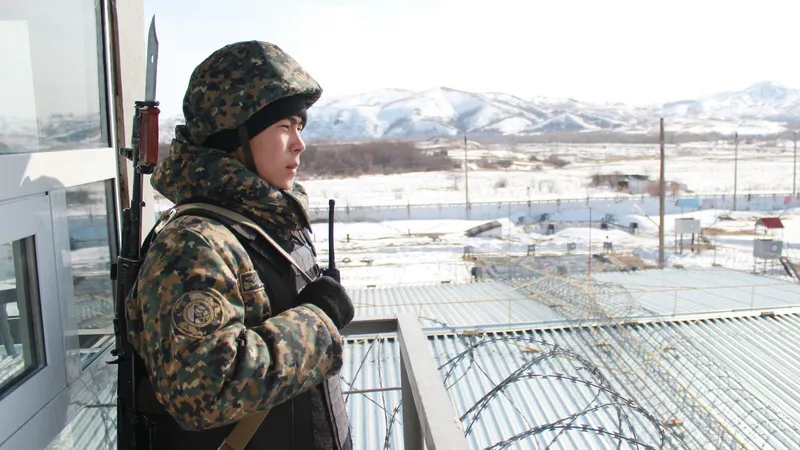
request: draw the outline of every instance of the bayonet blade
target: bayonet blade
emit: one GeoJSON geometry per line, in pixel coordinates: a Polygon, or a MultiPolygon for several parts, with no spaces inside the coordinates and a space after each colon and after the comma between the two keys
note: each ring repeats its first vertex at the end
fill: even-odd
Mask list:
{"type": "Polygon", "coordinates": [[[147,51],[146,72],[145,101],[155,101],[156,91],[158,52],[158,41],[155,26],[155,16],[153,16],[150,26],[149,31],[147,51]]]}

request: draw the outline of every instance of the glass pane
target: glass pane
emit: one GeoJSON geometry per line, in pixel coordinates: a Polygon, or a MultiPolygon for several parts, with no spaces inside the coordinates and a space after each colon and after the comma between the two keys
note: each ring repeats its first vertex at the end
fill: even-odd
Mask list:
{"type": "Polygon", "coordinates": [[[109,147],[105,108],[104,58],[102,48],[99,0],[29,0],[0,2],[0,50],[3,56],[3,69],[0,73],[0,85],[13,88],[0,90],[0,154],[23,153],[69,149],[109,147]]]}
{"type": "Polygon", "coordinates": [[[79,337],[84,367],[92,361],[106,345],[113,341],[113,327],[114,307],[113,286],[110,277],[110,264],[114,253],[111,243],[115,243],[114,235],[113,216],[109,218],[108,212],[109,198],[114,198],[110,190],[112,180],[106,180],[68,188],[66,194],[71,263],[76,304],[79,337]]]}
{"type": "Polygon", "coordinates": [[[0,245],[0,344],[0,398],[6,395],[28,377],[44,366],[45,362],[40,313],[34,238],[30,237],[24,239],[0,245]]]}

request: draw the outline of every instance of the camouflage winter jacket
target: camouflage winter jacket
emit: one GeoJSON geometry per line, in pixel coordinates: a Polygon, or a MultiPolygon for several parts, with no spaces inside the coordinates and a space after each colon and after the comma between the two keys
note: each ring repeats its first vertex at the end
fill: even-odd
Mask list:
{"type": "MultiPolygon", "coordinates": [[[[245,249],[225,226],[212,220],[188,215],[172,220],[158,235],[148,250],[141,268],[135,292],[127,304],[130,341],[145,363],[158,399],[181,427],[191,430],[207,429],[234,422],[256,412],[266,410],[322,382],[325,378],[338,373],[342,366],[342,339],[332,321],[317,306],[302,304],[274,316],[270,312],[270,302],[245,249]],[[249,328],[245,326],[245,316],[251,319],[254,312],[261,313],[262,323],[249,328]]],[[[188,144],[186,131],[179,127],[178,138],[172,144],[169,156],[157,166],[151,181],[156,189],[175,204],[194,199],[212,202],[245,215],[270,231],[288,233],[308,226],[306,193],[297,183],[290,193],[268,185],[227,153],[188,144]]]]}

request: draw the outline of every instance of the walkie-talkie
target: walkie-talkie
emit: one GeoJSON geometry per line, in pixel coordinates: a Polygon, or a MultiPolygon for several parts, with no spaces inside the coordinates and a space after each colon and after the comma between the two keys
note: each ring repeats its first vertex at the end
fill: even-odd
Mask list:
{"type": "Polygon", "coordinates": [[[329,206],[328,229],[329,234],[328,239],[328,250],[329,256],[328,267],[323,270],[323,275],[328,276],[339,282],[341,281],[339,271],[335,266],[334,239],[334,210],[335,202],[333,199],[329,199],[329,206]]]}

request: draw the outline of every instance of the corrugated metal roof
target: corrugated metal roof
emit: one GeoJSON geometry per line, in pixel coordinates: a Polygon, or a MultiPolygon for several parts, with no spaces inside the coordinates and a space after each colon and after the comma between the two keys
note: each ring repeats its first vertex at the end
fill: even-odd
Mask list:
{"type": "MultiPolygon", "coordinates": [[[[588,277],[562,277],[548,275],[537,278],[516,279],[511,282],[493,280],[475,283],[459,284],[402,285],[371,288],[353,288],[348,290],[356,306],[356,317],[402,313],[406,313],[443,322],[452,327],[486,327],[544,323],[587,318],[592,301],[604,311],[622,321],[628,318],[728,312],[800,306],[800,284],[723,268],[699,268],[695,269],[671,269],[628,272],[598,272],[592,274],[590,283],[588,277]]],[[[437,323],[424,321],[423,328],[437,328],[437,323]]]]}
{"type": "MultiPolygon", "coordinates": [[[[736,438],[755,447],[800,448],[800,394],[796,394],[800,372],[800,357],[794,347],[800,340],[800,316],[793,314],[784,316],[694,320],[673,323],[656,321],[641,325],[594,327],[577,327],[557,310],[529,298],[512,283],[496,281],[456,285],[400,286],[350,290],[359,315],[378,315],[405,312],[436,319],[454,327],[505,328],[510,321],[521,329],[486,333],[496,341],[469,353],[447,380],[455,414],[460,416],[523,364],[544,355],[553,343],[576,354],[546,357],[523,372],[540,376],[511,383],[500,395],[493,396],[476,420],[473,413],[464,418],[465,428],[474,420],[469,436],[471,448],[484,448],[527,430],[614,400],[614,396],[601,388],[603,376],[614,391],[639,403],[660,420],[678,418],[684,424],[673,429],[682,432],[690,447],[735,447],[736,438]],[[574,356],[582,356],[598,367],[602,377],[591,376],[574,356]],[[721,442],[712,441],[711,435],[724,437],[721,442]]],[[[676,291],[679,299],[678,314],[749,309],[754,285],[753,307],[760,309],[800,304],[800,285],[724,269],[593,273],[593,280],[613,286],[610,292],[639,301],[645,309],[671,315],[676,291]]],[[[388,448],[402,448],[402,419],[398,346],[393,338],[382,340],[349,340],[345,348],[344,391],[386,388],[382,391],[346,395],[356,448],[384,448],[387,427],[393,426],[388,448]]],[[[620,414],[616,407],[606,407],[575,418],[572,425],[589,424],[585,431],[556,429],[536,434],[542,448],[558,437],[552,448],[617,448],[617,439],[597,432],[600,426],[609,434],[620,430],[619,418],[624,419],[623,434],[630,436],[631,427],[637,431],[639,440],[655,446],[659,438],[656,427],[634,408],[623,406],[620,414]]],[[[113,408],[101,407],[82,410],[51,448],[109,448],[113,443],[113,408]]],[[[457,356],[467,347],[462,339],[439,331],[428,338],[438,367],[457,356]]],[[[93,401],[102,404],[114,403],[109,390],[93,401]]],[[[524,448],[532,446],[532,437],[517,442],[524,448]]],[[[431,334],[438,325],[422,321],[431,334]]]]}
{"type": "Polygon", "coordinates": [[[507,325],[511,323],[548,321],[565,319],[561,314],[540,303],[528,300],[526,293],[518,289],[512,284],[498,280],[465,284],[437,284],[347,289],[356,307],[356,317],[392,314],[402,312],[438,320],[455,327],[481,325],[507,325]]]}
{"type": "Polygon", "coordinates": [[[595,279],[601,282],[617,284],[629,293],[631,299],[638,302],[642,306],[660,315],[702,313],[787,307],[800,305],[800,284],[775,279],[744,272],[721,268],[703,268],[701,269],[677,269],[649,270],[633,272],[603,272],[592,275],[595,279]]]}
{"type": "Polygon", "coordinates": [[[382,449],[387,438],[386,429],[392,430],[388,437],[391,449],[402,449],[402,410],[395,410],[401,403],[400,380],[400,357],[399,348],[394,338],[388,337],[384,339],[360,340],[346,342],[344,349],[343,389],[350,419],[354,448],[361,449],[382,449]],[[391,390],[365,393],[347,393],[354,390],[377,389],[390,389],[391,390]]]}
{"type": "MultiPolygon", "coordinates": [[[[570,329],[566,328],[488,333],[481,338],[490,342],[467,353],[446,381],[456,414],[460,417],[505,380],[517,380],[492,396],[476,419],[476,411],[465,416],[464,429],[474,421],[468,437],[471,448],[487,448],[524,432],[575,415],[568,430],[555,427],[518,440],[513,448],[543,448],[553,442],[552,448],[618,448],[614,432],[657,448],[679,448],[677,440],[669,434],[662,447],[658,427],[634,406],[626,405],[611,393],[615,392],[635,402],[660,422],[674,419],[682,424],[661,431],[682,437],[689,448],[742,448],[742,443],[753,448],[800,448],[800,395],[796,386],[800,373],[800,356],[794,346],[800,339],[800,315],[769,316],[675,322],[655,322],[645,325],[570,329]],[[594,376],[577,357],[583,357],[599,370],[594,376]],[[565,350],[561,355],[550,354],[554,344],[565,350]]],[[[383,448],[388,424],[393,424],[389,448],[402,448],[402,428],[390,418],[400,401],[400,391],[349,395],[348,404],[356,448],[383,448]]],[[[346,347],[346,364],[342,375],[358,389],[399,386],[399,356],[396,341],[389,339],[377,341],[350,341],[346,347]]],[[[443,380],[447,375],[449,361],[461,354],[470,343],[449,333],[428,337],[443,380]]],[[[403,418],[400,410],[395,417],[403,418]]]]}
{"type": "MultiPolygon", "coordinates": [[[[459,417],[526,363],[531,363],[521,374],[540,375],[514,382],[488,402],[478,417],[471,413],[463,423],[465,429],[474,421],[468,437],[471,448],[485,448],[529,430],[613,401],[614,397],[600,388],[604,376],[612,390],[636,402],[660,420],[676,418],[684,422],[673,430],[681,432],[689,448],[740,448],[713,419],[718,419],[741,440],[754,448],[797,448],[800,444],[800,399],[796,381],[800,376],[800,358],[794,344],[800,340],[800,315],[783,316],[654,323],[638,326],[570,329],[566,328],[489,333],[482,337],[489,343],[467,354],[448,378],[448,362],[464,352],[469,343],[448,333],[430,336],[431,352],[449,389],[455,415],[459,417]],[[555,344],[593,363],[603,377],[592,376],[571,354],[547,356],[555,344]],[[645,365],[633,342],[638,342],[665,367],[660,374],[654,371],[655,364],[645,365]],[[683,391],[677,383],[664,383],[672,375],[686,388],[683,391]],[[583,385],[570,377],[587,382],[583,385]]],[[[400,390],[400,363],[399,348],[394,338],[378,340],[349,340],[345,346],[344,391],[385,387],[388,391],[346,396],[356,448],[384,448],[387,428],[391,427],[388,448],[402,448],[402,415],[400,390]]],[[[49,448],[114,448],[114,408],[84,408],[49,448]]],[[[633,407],[621,406],[623,424],[620,428],[617,408],[611,405],[575,418],[573,425],[604,429],[610,434],[621,430],[628,437],[635,428],[638,441],[658,447],[658,429],[633,407]]],[[[557,438],[552,448],[617,448],[617,439],[588,430],[584,431],[554,429],[517,441],[521,448],[533,448],[533,438],[543,447],[557,438]]],[[[94,400],[100,403],[113,402],[110,389],[94,400]]]]}

